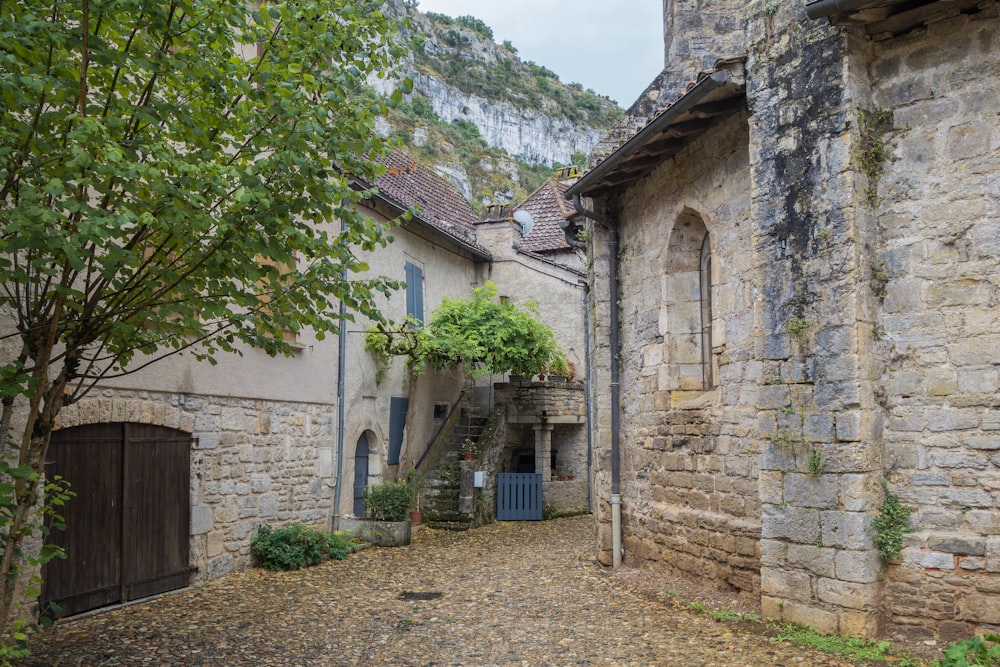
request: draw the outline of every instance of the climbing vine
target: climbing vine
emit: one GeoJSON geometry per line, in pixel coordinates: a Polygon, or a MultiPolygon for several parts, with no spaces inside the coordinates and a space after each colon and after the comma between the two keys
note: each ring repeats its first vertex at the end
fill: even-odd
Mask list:
{"type": "Polygon", "coordinates": [[[912,508],[901,503],[898,495],[893,493],[884,484],[884,497],[879,515],[872,520],[869,529],[872,534],[884,567],[898,558],[903,549],[903,535],[915,531],[910,522],[912,508]]]}
{"type": "Polygon", "coordinates": [[[412,371],[419,374],[428,365],[437,369],[463,365],[472,377],[509,373],[530,376],[543,373],[570,375],[572,371],[550,327],[541,322],[537,304],[529,301],[518,305],[512,302],[498,300],[496,286],[489,281],[485,286],[475,289],[472,299],[446,298],[434,312],[428,325],[422,328],[412,319],[396,325],[376,324],[365,335],[366,348],[375,358],[377,366],[376,382],[382,381],[391,356],[405,356],[412,371]]]}
{"type": "Polygon", "coordinates": [[[877,200],[878,183],[889,155],[889,150],[883,136],[892,129],[892,111],[875,107],[868,108],[859,108],[857,117],[860,131],[860,142],[854,157],[858,168],[868,177],[868,184],[866,188],[866,196],[870,204],[874,204],[877,200]]]}

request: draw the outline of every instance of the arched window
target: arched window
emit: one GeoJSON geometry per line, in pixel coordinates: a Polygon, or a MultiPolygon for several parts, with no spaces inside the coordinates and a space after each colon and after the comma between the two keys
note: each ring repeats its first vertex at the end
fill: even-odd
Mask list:
{"type": "Polygon", "coordinates": [[[671,389],[690,391],[711,389],[715,385],[712,350],[712,278],[711,238],[701,216],[689,210],[680,215],[672,230],[668,248],[665,289],[667,357],[671,389]]]}

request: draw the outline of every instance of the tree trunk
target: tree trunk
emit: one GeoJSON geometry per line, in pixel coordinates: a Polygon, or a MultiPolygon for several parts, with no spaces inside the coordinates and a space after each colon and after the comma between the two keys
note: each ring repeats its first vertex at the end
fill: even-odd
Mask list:
{"type": "MultiPolygon", "coordinates": [[[[56,417],[65,400],[69,364],[64,364],[54,381],[49,380],[48,373],[52,347],[48,346],[43,353],[43,359],[34,372],[35,392],[30,398],[24,429],[19,440],[18,467],[27,470],[29,474],[12,480],[14,487],[14,501],[0,560],[0,618],[3,629],[8,629],[16,619],[15,612],[19,576],[25,568],[25,559],[22,549],[25,539],[33,535],[41,520],[37,514],[40,489],[44,483],[44,463],[56,417]]],[[[13,400],[9,411],[5,400],[3,415],[0,420],[9,429],[13,408],[13,400]]]]}

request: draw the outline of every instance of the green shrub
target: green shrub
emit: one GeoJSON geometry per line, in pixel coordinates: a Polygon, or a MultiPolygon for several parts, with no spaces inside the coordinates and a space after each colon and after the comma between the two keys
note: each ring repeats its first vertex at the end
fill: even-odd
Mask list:
{"type": "Polygon", "coordinates": [[[378,521],[403,521],[407,519],[412,497],[411,487],[404,482],[375,484],[366,488],[364,492],[364,500],[366,507],[366,518],[378,521]]]}
{"type": "Polygon", "coordinates": [[[976,636],[966,641],[951,643],[944,653],[944,657],[939,662],[940,667],[995,667],[1000,666],[1000,636],[993,634],[987,634],[982,637],[976,636]]]}
{"type": "Polygon", "coordinates": [[[273,571],[282,571],[298,569],[318,564],[327,558],[342,560],[354,549],[352,542],[342,534],[318,530],[301,523],[294,523],[275,528],[265,525],[261,526],[251,545],[252,554],[264,568],[273,571]]]}
{"type": "Polygon", "coordinates": [[[888,486],[883,483],[884,489],[884,499],[879,515],[874,517],[870,525],[870,530],[873,534],[873,539],[879,551],[883,566],[887,566],[899,557],[903,548],[903,535],[916,530],[910,525],[911,508],[902,504],[898,496],[889,491],[888,486]]]}

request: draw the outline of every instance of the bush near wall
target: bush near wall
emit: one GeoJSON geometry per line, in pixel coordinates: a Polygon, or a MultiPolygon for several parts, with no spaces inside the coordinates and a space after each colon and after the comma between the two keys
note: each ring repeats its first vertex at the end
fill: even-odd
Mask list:
{"type": "Polygon", "coordinates": [[[301,523],[295,523],[276,528],[266,525],[261,526],[251,545],[252,554],[264,568],[273,571],[287,571],[315,565],[330,557],[341,561],[355,548],[350,539],[339,533],[332,533],[318,530],[301,523]]]}

